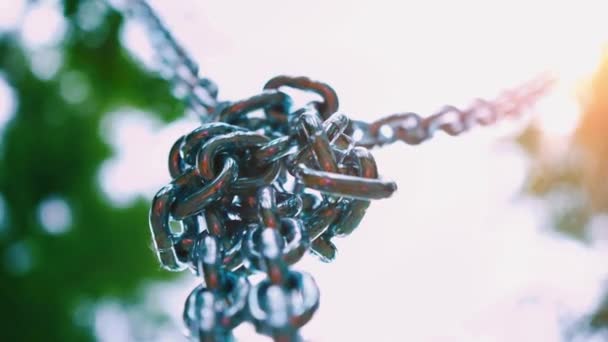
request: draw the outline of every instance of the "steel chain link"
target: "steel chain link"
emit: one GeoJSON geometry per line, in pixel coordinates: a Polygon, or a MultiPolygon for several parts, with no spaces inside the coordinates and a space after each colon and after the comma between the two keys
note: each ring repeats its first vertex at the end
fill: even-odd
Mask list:
{"type": "Polygon", "coordinates": [[[278,76],[267,82],[261,94],[236,102],[217,102],[217,88],[210,81],[197,78],[198,67],[183,51],[147,4],[141,0],[131,0],[133,12],[142,17],[156,37],[157,47],[174,82],[187,88],[187,96],[203,122],[200,127],[178,139],[169,152],[169,171],[173,181],[158,192],[153,200],[150,215],[150,226],[157,256],[163,268],[172,271],[188,269],[201,277],[202,284],[193,290],[186,301],[183,317],[191,337],[203,341],[231,341],[233,329],[246,320],[253,323],[259,333],[270,336],[276,341],[300,341],[298,329],[310,320],[319,305],[319,291],[313,277],[290,268],[307,252],[312,252],[325,262],[334,261],[337,251],[332,238],[350,235],[363,219],[371,200],[390,197],[396,189],[395,183],[379,179],[376,163],[368,148],[385,145],[399,140],[409,144],[418,144],[431,138],[438,129],[455,136],[477,125],[489,125],[505,117],[516,116],[535,102],[552,85],[552,79],[544,76],[505,93],[493,101],[478,100],[465,111],[449,105],[433,115],[424,118],[414,113],[396,114],[371,123],[350,120],[337,112],[339,104],[335,91],[326,84],[303,77],[278,76]],[[291,97],[282,90],[287,87],[316,94],[319,98],[300,108],[293,108],[291,97]],[[261,282],[251,286],[248,276],[255,273],[266,275],[261,282]]]}

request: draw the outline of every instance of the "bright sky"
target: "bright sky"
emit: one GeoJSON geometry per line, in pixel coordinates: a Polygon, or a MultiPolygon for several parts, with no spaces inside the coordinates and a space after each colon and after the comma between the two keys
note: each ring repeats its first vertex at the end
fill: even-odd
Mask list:
{"type": "MultiPolygon", "coordinates": [[[[350,238],[339,241],[340,255],[335,263],[327,266],[310,257],[297,266],[313,274],[321,288],[322,304],[317,315],[303,332],[312,341],[506,341],[560,341],[560,319],[590,312],[601,292],[601,282],[608,272],[605,266],[606,249],[596,246],[589,248],[548,233],[541,203],[516,198],[529,165],[520,149],[497,142],[518,132],[523,123],[506,123],[498,127],[475,131],[459,139],[441,137],[416,149],[399,144],[374,152],[382,175],[397,182],[400,191],[391,199],[374,203],[360,228],[350,238]]],[[[608,36],[605,26],[606,1],[557,2],[553,1],[327,1],[313,0],[304,2],[264,1],[231,2],[189,1],[174,2],[151,0],[179,39],[200,62],[202,73],[219,82],[222,98],[238,99],[258,93],[265,81],[275,74],[307,75],[333,84],[340,96],[342,111],[357,119],[371,119],[398,111],[429,113],[447,103],[460,105],[477,96],[492,96],[549,68],[563,80],[556,92],[539,105],[539,119],[548,135],[559,136],[571,133],[579,114],[574,91],[595,67],[608,36]]],[[[102,189],[119,197],[114,199],[123,205],[141,193],[149,198],[167,181],[166,156],[173,141],[197,126],[190,118],[164,128],[130,109],[110,115],[114,128],[106,136],[116,147],[116,156],[101,169],[102,189]],[[147,175],[128,176],[151,159],[147,175]]],[[[193,277],[155,297],[179,322],[183,300],[196,281],[193,277]]],[[[150,53],[135,26],[125,29],[125,41],[149,62],[150,53]]],[[[116,319],[113,303],[100,311],[98,325],[116,319]]],[[[62,28],[52,17],[37,21],[31,32],[45,32],[44,25],[62,28]]],[[[103,338],[114,341],[129,339],[127,327],[103,338]]],[[[249,326],[237,332],[247,341],[256,341],[249,326]]],[[[0,9],[0,23],[15,19],[0,9]]],[[[28,32],[23,32],[24,42],[37,42],[28,32]]]]}

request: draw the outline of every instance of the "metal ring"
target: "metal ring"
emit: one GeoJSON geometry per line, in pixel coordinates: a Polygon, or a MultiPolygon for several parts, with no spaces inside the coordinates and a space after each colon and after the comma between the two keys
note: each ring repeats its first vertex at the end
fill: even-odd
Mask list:
{"type": "Polygon", "coordinates": [[[288,95],[275,89],[269,89],[258,95],[256,95],[244,100],[232,103],[222,109],[219,113],[219,120],[228,123],[234,123],[240,121],[246,114],[259,109],[265,109],[267,118],[273,120],[283,123],[287,121],[287,111],[290,105],[291,101],[288,95]],[[278,108],[281,110],[276,112],[281,112],[283,115],[276,115],[276,113],[268,113],[267,108],[278,108]]]}
{"type": "Polygon", "coordinates": [[[338,167],[336,162],[341,156],[336,157],[335,152],[341,152],[337,149],[330,148],[338,146],[342,147],[342,143],[346,140],[346,136],[342,134],[348,126],[348,118],[342,114],[335,114],[321,124],[316,115],[311,112],[302,111],[302,115],[307,114],[298,123],[295,132],[298,136],[302,148],[294,157],[290,162],[294,166],[287,170],[291,173],[295,172],[294,168],[297,164],[302,163],[308,164],[317,160],[316,151],[321,149],[320,156],[325,162],[319,164],[324,164],[329,165],[329,170],[334,170],[332,164],[336,164],[336,171],[338,167]],[[322,131],[325,135],[321,134],[317,137],[309,137],[309,136],[322,131]],[[324,153],[325,148],[333,151],[324,153]],[[324,147],[325,143],[324,140],[327,141],[327,147],[324,147]],[[316,146],[317,150],[312,147],[316,146]],[[332,163],[331,158],[335,161],[332,163]]]}
{"type": "Polygon", "coordinates": [[[328,138],[329,142],[334,142],[349,126],[350,122],[349,118],[345,115],[340,113],[335,113],[323,122],[323,130],[328,138]]]}
{"type": "Polygon", "coordinates": [[[203,232],[198,236],[196,244],[193,250],[193,260],[196,261],[198,270],[203,276],[206,288],[210,290],[219,290],[224,283],[222,267],[223,265],[223,252],[218,238],[211,235],[207,232],[203,232]]]}
{"type": "MultiPolygon", "coordinates": [[[[371,205],[369,200],[352,199],[354,200],[344,200],[342,209],[338,217],[330,226],[327,230],[334,236],[348,236],[358,226],[365,215],[367,208],[371,205]]],[[[376,164],[370,152],[366,148],[357,147],[352,150],[347,158],[353,160],[357,165],[357,172],[358,176],[368,179],[374,179],[378,177],[376,164]]]]}
{"type": "Polygon", "coordinates": [[[154,243],[157,256],[163,268],[172,271],[179,271],[184,270],[187,266],[183,263],[179,261],[174,248],[174,244],[175,234],[172,233],[169,225],[170,209],[176,197],[175,185],[171,184],[162,188],[155,196],[152,202],[152,206],[149,215],[149,220],[151,232],[154,243]]]}
{"type": "Polygon", "coordinates": [[[423,120],[423,125],[427,131],[428,136],[432,136],[437,129],[440,129],[449,135],[454,136],[458,135],[467,130],[468,128],[463,120],[466,113],[453,106],[445,106],[441,111],[423,120]]]}
{"type": "MultiPolygon", "coordinates": [[[[232,158],[227,158],[222,171],[217,178],[194,193],[187,193],[196,188],[192,185],[197,177],[194,170],[182,175],[160,190],[153,200],[149,217],[151,231],[159,260],[164,268],[174,271],[181,271],[188,265],[181,260],[180,255],[186,256],[194,244],[194,232],[186,231],[179,235],[172,232],[169,223],[170,217],[179,220],[185,220],[201,211],[209,204],[221,198],[228,184],[237,178],[237,170],[236,163],[232,158]],[[178,253],[177,246],[184,253],[178,253]],[[176,200],[183,197],[183,200],[176,200]]],[[[185,222],[189,225],[196,222],[185,222]]]]}
{"type": "Polygon", "coordinates": [[[222,287],[225,291],[213,291],[200,285],[198,286],[190,293],[185,302],[183,314],[184,322],[192,337],[201,337],[200,334],[211,335],[230,335],[230,331],[240,324],[246,319],[248,296],[250,286],[245,277],[240,277],[232,273],[225,274],[225,282],[222,287]],[[218,305],[220,301],[224,304],[218,305]]]}
{"type": "MultiPolygon", "coordinates": [[[[339,105],[338,97],[334,89],[325,83],[314,81],[306,77],[298,77],[284,76],[285,75],[274,77],[265,84],[264,89],[278,89],[284,86],[307,91],[310,91],[320,95],[323,100],[322,102],[314,101],[313,103],[324,119],[329,118],[331,114],[335,113],[338,109],[339,105]]],[[[267,110],[267,115],[274,115],[267,110]]]]}
{"type": "Polygon", "coordinates": [[[498,120],[498,115],[497,108],[490,102],[486,100],[480,98],[475,100],[470,110],[473,114],[477,123],[482,126],[486,126],[490,125],[494,123],[498,120]]]}
{"type": "MultiPolygon", "coordinates": [[[[242,152],[249,149],[256,148],[270,140],[266,137],[255,133],[245,132],[234,132],[227,134],[218,136],[211,139],[202,147],[197,156],[197,167],[200,175],[206,180],[210,180],[215,179],[215,160],[218,155],[222,153],[227,153],[242,152]]],[[[254,177],[239,177],[231,184],[230,188],[235,191],[239,191],[258,188],[272,183],[278,175],[280,170],[280,165],[277,161],[266,166],[254,177]]],[[[238,169],[241,171],[250,171],[252,167],[245,167],[238,169]]]]}
{"type": "MultiPolygon", "coordinates": [[[[304,228],[301,220],[290,218],[282,218],[280,221],[280,235],[285,241],[277,247],[280,248],[279,257],[289,265],[293,264],[300,260],[307,250],[310,243],[307,232],[304,228]]],[[[265,268],[264,263],[265,256],[263,250],[261,235],[265,229],[274,229],[256,225],[255,228],[248,230],[243,246],[245,255],[246,255],[251,267],[258,270],[262,270],[265,268]]]]}
{"type": "Polygon", "coordinates": [[[372,123],[369,127],[370,135],[376,139],[376,145],[381,146],[385,144],[390,143],[397,139],[405,142],[408,144],[415,145],[420,143],[427,139],[428,135],[426,131],[422,126],[423,120],[418,114],[409,112],[410,113],[401,113],[392,115],[372,123]],[[385,124],[393,130],[393,139],[384,139],[381,137],[380,130],[385,124]]]}
{"type": "Polygon", "coordinates": [[[249,313],[258,332],[275,337],[286,334],[291,335],[296,334],[298,329],[307,323],[318,308],[320,297],[318,287],[312,277],[306,273],[292,271],[289,273],[286,285],[282,287],[272,284],[268,279],[264,280],[252,288],[248,297],[248,301],[249,313]]]}
{"type": "MultiPolygon", "coordinates": [[[[220,199],[225,193],[229,187],[237,181],[238,173],[238,168],[236,162],[233,158],[228,157],[224,160],[224,164],[220,173],[208,183],[193,193],[183,194],[183,200],[173,202],[171,213],[174,218],[179,220],[191,216],[200,212],[208,205],[220,199]]],[[[196,173],[196,168],[191,171],[177,178],[174,183],[179,182],[181,178],[193,177],[192,175],[196,173]]]]}
{"type": "Polygon", "coordinates": [[[325,171],[330,172],[338,172],[338,167],[331,147],[327,136],[320,121],[315,113],[311,111],[308,111],[301,114],[298,119],[297,128],[297,133],[302,144],[310,144],[314,156],[320,168],[325,171]]]}
{"type": "Polygon", "coordinates": [[[243,128],[223,123],[216,122],[202,125],[190,133],[179,138],[172,147],[169,154],[169,170],[172,178],[176,178],[187,171],[188,167],[195,164],[196,153],[191,153],[198,149],[207,141],[215,136],[237,131],[245,131],[243,128]]]}
{"type": "Polygon", "coordinates": [[[174,242],[174,246],[178,260],[187,265],[197,274],[197,267],[191,258],[191,254],[197,241],[197,237],[200,231],[200,226],[196,215],[185,218],[180,222],[182,226],[182,232],[176,237],[176,241],[174,242]]]}

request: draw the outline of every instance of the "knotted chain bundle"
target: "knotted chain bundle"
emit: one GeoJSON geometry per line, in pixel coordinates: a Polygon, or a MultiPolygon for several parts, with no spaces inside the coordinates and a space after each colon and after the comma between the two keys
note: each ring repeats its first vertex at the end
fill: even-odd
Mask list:
{"type": "Polygon", "coordinates": [[[230,331],[244,320],[253,321],[258,331],[281,341],[297,340],[297,330],[310,319],[319,304],[319,293],[315,282],[309,275],[291,270],[289,266],[296,262],[309,250],[325,261],[332,261],[337,253],[332,238],[350,234],[360,222],[372,199],[386,198],[396,190],[396,184],[379,180],[375,161],[367,149],[357,146],[344,131],[350,126],[347,117],[336,113],[339,101],[330,86],[303,78],[277,77],[268,82],[263,93],[243,101],[231,103],[221,103],[212,113],[215,122],[205,124],[177,140],[170,152],[169,169],[174,181],[158,192],[153,201],[150,222],[158,257],[164,268],[174,271],[189,268],[204,278],[204,284],[196,288],[187,299],[184,318],[191,334],[203,340],[226,340],[230,335],[230,331]],[[277,89],[283,85],[317,92],[323,100],[298,109],[291,108],[291,98],[277,89]],[[268,277],[254,287],[249,286],[246,276],[254,272],[264,272],[268,277]],[[171,220],[181,223],[180,232],[173,232],[171,220]]]}
{"type": "Polygon", "coordinates": [[[344,114],[337,114],[338,98],[328,85],[301,77],[280,76],[268,81],[262,94],[237,102],[221,102],[211,112],[211,121],[177,140],[170,151],[169,168],[173,181],[156,194],[150,214],[150,224],[158,257],[163,267],[174,272],[189,268],[204,279],[204,284],[194,289],[185,303],[184,318],[191,335],[203,341],[223,341],[231,339],[231,330],[245,320],[251,321],[260,333],[269,335],[278,341],[298,340],[298,329],[310,319],[319,305],[319,290],[310,275],[289,269],[309,250],[327,263],[335,258],[336,252],[332,239],[349,235],[360,223],[372,199],[388,198],[396,189],[396,184],[379,180],[376,164],[370,152],[360,145],[375,146],[399,138],[406,142],[417,143],[429,138],[437,128],[455,136],[475,123],[487,124],[501,117],[515,114],[546,89],[546,83],[532,82],[526,86],[526,96],[509,104],[510,111],[500,111],[496,101],[475,105],[464,111],[450,107],[424,120],[412,113],[395,115],[372,124],[350,122],[344,114]],[[281,91],[282,86],[318,93],[323,101],[314,101],[301,108],[292,108],[290,96],[281,91]],[[263,281],[252,287],[246,277],[256,271],[267,275],[263,281]],[[180,224],[179,232],[173,232],[172,220],[180,224]],[[360,131],[357,141],[348,134],[360,131]]]}
{"type": "Polygon", "coordinates": [[[169,153],[169,170],[173,180],[155,195],[150,213],[150,225],[156,252],[163,268],[173,271],[189,269],[202,278],[202,284],[195,288],[186,300],[183,317],[191,337],[203,341],[231,341],[233,329],[246,320],[253,323],[258,332],[270,336],[276,341],[300,341],[298,330],[309,321],[319,305],[319,289],[309,274],[289,269],[308,251],[328,263],[337,256],[333,238],[347,236],[359,225],[372,199],[388,198],[396,189],[396,184],[379,179],[375,161],[367,149],[399,141],[414,145],[430,139],[438,129],[450,135],[457,135],[476,125],[489,125],[504,117],[517,116],[533,104],[554,82],[550,76],[544,75],[515,89],[506,91],[493,101],[477,100],[465,111],[448,105],[435,114],[423,118],[415,113],[395,114],[372,123],[350,121],[344,114],[337,114],[338,99],[333,89],[325,84],[302,77],[278,76],[267,82],[261,94],[239,102],[218,102],[217,87],[213,82],[198,75],[198,66],[182,49],[144,0],[130,0],[129,10],[143,19],[162,61],[161,74],[174,84],[175,93],[186,101],[188,110],[198,116],[204,124],[178,139],[169,153]],[[321,101],[312,101],[302,108],[294,108],[292,99],[282,88],[293,88],[318,95],[321,101]],[[249,276],[255,273],[265,274],[264,280],[254,285],[250,284],[249,276]]]}

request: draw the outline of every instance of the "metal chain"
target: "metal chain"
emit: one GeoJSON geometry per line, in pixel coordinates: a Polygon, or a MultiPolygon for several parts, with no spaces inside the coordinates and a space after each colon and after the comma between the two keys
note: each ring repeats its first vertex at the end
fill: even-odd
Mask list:
{"type": "Polygon", "coordinates": [[[202,78],[198,75],[199,71],[199,66],[186,52],[164,25],[150,5],[145,0],[127,0],[127,11],[134,17],[141,20],[149,33],[151,41],[161,63],[160,74],[173,84],[173,93],[179,98],[184,100],[190,112],[200,118],[202,122],[212,121],[209,115],[217,105],[218,88],[214,82],[207,78],[202,78]]]}
{"type": "Polygon", "coordinates": [[[502,119],[509,117],[517,117],[532,106],[551,89],[556,80],[550,73],[540,75],[534,79],[523,84],[516,88],[505,91],[493,100],[476,99],[471,106],[466,109],[462,110],[452,106],[446,106],[436,113],[426,117],[422,117],[415,113],[403,113],[391,115],[371,123],[357,121],[353,122],[351,133],[357,140],[358,144],[369,148],[393,143],[397,141],[402,141],[408,144],[415,145],[432,138],[438,129],[452,136],[457,136],[477,125],[485,126],[493,124],[502,119]]]}
{"type": "Polygon", "coordinates": [[[251,322],[259,333],[270,336],[276,341],[300,341],[299,328],[309,321],[319,306],[319,291],[313,277],[290,268],[309,251],[325,262],[334,261],[337,251],[332,239],[350,235],[363,219],[371,200],[389,198],[396,189],[396,183],[379,179],[376,163],[368,149],[400,140],[412,145],[430,139],[437,130],[456,136],[476,125],[489,125],[505,117],[516,116],[535,102],[552,85],[552,79],[544,76],[503,94],[493,101],[476,100],[470,108],[462,110],[449,106],[425,119],[414,113],[397,114],[369,123],[349,120],[345,115],[337,113],[339,102],[335,91],[326,84],[303,77],[278,76],[267,82],[261,94],[236,102],[217,102],[217,89],[210,81],[197,78],[198,68],[183,51],[143,0],[131,0],[132,7],[145,21],[157,39],[157,47],[167,68],[174,70],[171,80],[179,85],[185,85],[190,102],[195,98],[199,106],[191,106],[205,122],[200,127],[178,139],[169,152],[169,171],[173,180],[155,195],[150,213],[150,226],[157,256],[163,268],[172,271],[190,270],[201,278],[201,284],[187,297],[183,317],[191,337],[200,341],[231,341],[233,329],[243,322],[251,322]],[[320,99],[299,108],[293,107],[291,98],[282,88],[292,88],[316,94],[320,99]],[[255,285],[249,284],[249,274],[264,273],[264,279],[255,285]],[[197,91],[209,96],[198,98],[197,91]]]}
{"type": "Polygon", "coordinates": [[[168,168],[174,180],[158,192],[153,201],[150,217],[150,224],[158,257],[164,268],[174,271],[190,268],[195,274],[201,275],[204,286],[197,287],[188,298],[183,317],[191,335],[205,341],[223,341],[231,339],[230,331],[245,319],[252,322],[260,333],[266,334],[278,341],[299,341],[298,329],[309,321],[319,305],[319,291],[313,279],[307,274],[289,268],[309,250],[326,262],[335,259],[336,249],[331,240],[335,237],[349,235],[362,219],[371,199],[387,198],[397,189],[394,183],[380,180],[373,157],[365,148],[356,146],[344,132],[350,124],[345,115],[333,113],[337,108],[337,98],[330,86],[304,78],[291,78],[282,76],[269,81],[263,94],[223,106],[213,114],[223,122],[205,124],[177,140],[170,151],[168,168]],[[286,86],[311,90],[328,97],[301,108],[292,110],[290,97],[277,89],[286,86]],[[247,275],[257,272],[266,273],[266,279],[253,287],[247,283],[247,275]],[[182,225],[177,233],[171,229],[172,220],[182,225]],[[266,113],[261,117],[252,118],[260,109],[266,113]],[[317,108],[330,108],[322,114],[317,108]]]}

